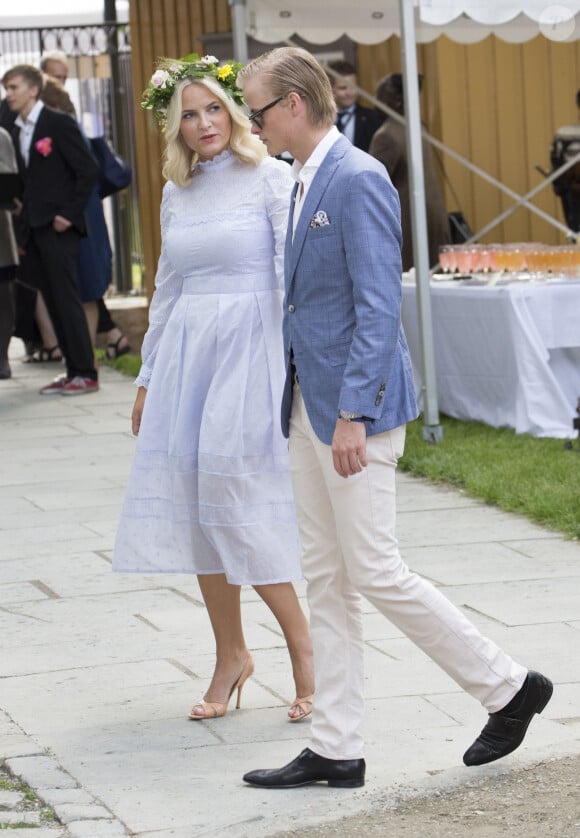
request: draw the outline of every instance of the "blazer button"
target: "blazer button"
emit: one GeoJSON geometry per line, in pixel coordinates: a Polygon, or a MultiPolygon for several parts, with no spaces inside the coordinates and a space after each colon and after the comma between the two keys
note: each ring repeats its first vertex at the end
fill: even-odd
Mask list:
{"type": "Polygon", "coordinates": [[[291,303],[288,307],[288,312],[290,313],[294,313],[295,311],[295,306],[292,304],[291,303]]]}

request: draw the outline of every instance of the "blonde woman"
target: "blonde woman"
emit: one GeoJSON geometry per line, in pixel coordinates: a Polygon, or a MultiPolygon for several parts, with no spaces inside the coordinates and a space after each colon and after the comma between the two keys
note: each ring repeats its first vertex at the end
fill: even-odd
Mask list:
{"type": "Polygon", "coordinates": [[[308,625],[291,582],[301,578],[298,541],[285,442],[280,429],[279,413],[284,373],[281,341],[283,257],[289,198],[293,183],[288,165],[269,158],[241,108],[241,93],[235,83],[238,65],[218,66],[217,58],[190,56],[179,61],[168,61],[153,75],[143,103],[162,123],[166,144],[163,172],[166,179],[161,210],[162,246],[132,417],[133,433],[139,437],[116,542],[113,566],[117,572],[196,573],[215,637],[217,658],[213,677],[203,699],[192,708],[189,718],[197,720],[223,716],[235,689],[238,707],[242,688],[255,667],[245,641],[241,620],[240,585],[252,585],[277,618],[289,648],[297,697],[287,714],[292,722],[311,714],[313,686],[312,651],[308,625]]]}

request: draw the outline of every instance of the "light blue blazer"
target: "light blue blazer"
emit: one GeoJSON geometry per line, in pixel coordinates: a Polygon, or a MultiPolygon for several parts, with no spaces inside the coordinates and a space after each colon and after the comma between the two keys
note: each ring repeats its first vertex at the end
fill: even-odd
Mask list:
{"type": "Polygon", "coordinates": [[[294,200],[291,206],[285,256],[284,338],[286,377],[281,414],[283,434],[288,437],[292,398],[291,357],[295,366],[309,419],[319,440],[330,445],[340,409],[365,415],[367,435],[374,435],[404,424],[417,416],[411,360],[401,322],[401,234],[399,198],[383,165],[341,137],[331,148],[317,172],[304,201],[294,238],[292,234],[294,200]]]}

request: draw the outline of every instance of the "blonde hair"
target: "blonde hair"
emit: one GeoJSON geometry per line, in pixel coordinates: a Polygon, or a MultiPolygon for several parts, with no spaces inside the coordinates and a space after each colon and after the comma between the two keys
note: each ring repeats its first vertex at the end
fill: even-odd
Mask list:
{"type": "Polygon", "coordinates": [[[228,112],[231,122],[230,148],[240,161],[257,165],[267,156],[267,150],[261,141],[251,133],[251,124],[242,109],[226,94],[221,86],[212,77],[200,78],[188,78],[178,81],[168,109],[165,136],[166,144],[162,172],[163,176],[180,187],[186,186],[190,183],[199,156],[191,150],[182,138],[180,131],[182,107],[182,91],[191,84],[202,85],[212,92],[228,112]]]}
{"type": "Polygon", "coordinates": [[[298,47],[281,47],[268,51],[250,62],[238,73],[238,84],[243,88],[244,83],[260,74],[274,97],[285,97],[292,92],[296,92],[305,101],[312,124],[318,127],[334,125],[336,115],[336,107],[330,82],[321,65],[308,51],[298,47]]]}
{"type": "Polygon", "coordinates": [[[51,61],[58,62],[64,65],[67,71],[70,69],[69,61],[65,52],[58,50],[51,50],[43,54],[40,61],[40,69],[44,72],[46,72],[47,63],[51,61]]]}

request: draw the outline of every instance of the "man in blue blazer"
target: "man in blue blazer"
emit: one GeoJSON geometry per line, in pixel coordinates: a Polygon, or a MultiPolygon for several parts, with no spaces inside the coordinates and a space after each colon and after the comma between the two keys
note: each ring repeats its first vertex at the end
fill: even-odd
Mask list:
{"type": "Polygon", "coordinates": [[[289,221],[285,260],[284,341],[287,376],[282,408],[282,427],[289,439],[292,478],[302,545],[303,572],[307,581],[314,651],[316,687],[309,746],[298,757],[280,769],[250,771],[243,780],[266,788],[288,788],[325,780],[330,786],[355,787],[364,785],[365,767],[360,729],[364,710],[361,594],[484,706],[490,715],[484,729],[464,755],[466,765],[482,764],[503,757],[521,744],[533,715],[542,711],[553,693],[550,680],[519,665],[480,632],[436,588],[409,570],[401,560],[395,535],[395,471],[404,447],[405,423],[417,418],[411,363],[400,319],[401,291],[401,234],[398,196],[383,165],[354,147],[334,127],[335,107],[329,82],[321,66],[305,49],[278,48],[252,61],[239,75],[254,128],[273,156],[287,149],[294,158],[295,187],[289,221]]]}

